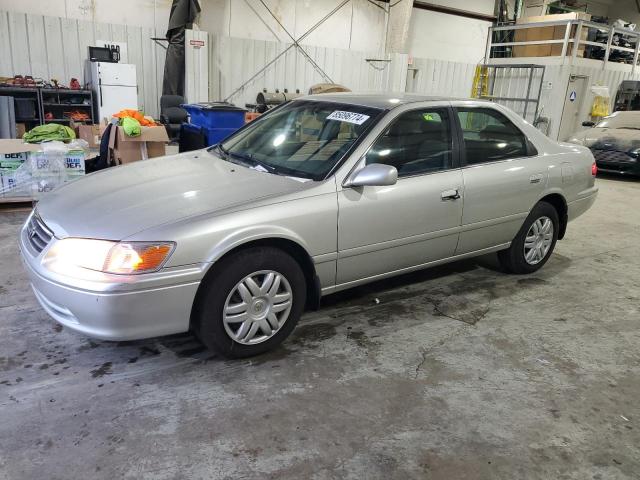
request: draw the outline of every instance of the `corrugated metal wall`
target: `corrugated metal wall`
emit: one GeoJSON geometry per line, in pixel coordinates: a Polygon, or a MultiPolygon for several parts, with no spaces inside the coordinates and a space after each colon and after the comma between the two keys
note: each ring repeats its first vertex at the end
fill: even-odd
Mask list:
{"type": "Polygon", "coordinates": [[[137,65],[138,95],[139,107],[152,116],[158,116],[165,56],[164,49],[154,43],[150,38],[156,36],[153,29],[111,24],[97,23],[72,19],[0,11],[0,76],[29,75],[47,80],[54,78],[65,84],[73,77],[78,78],[82,84],[84,76],[84,62],[87,57],[87,46],[95,44],[96,40],[104,40],[127,43],[128,62],[137,65]]]}
{"type": "MultiPolygon", "coordinates": [[[[500,68],[491,69],[492,74],[489,83],[489,95],[495,98],[496,102],[509,108],[524,118],[532,124],[536,117],[536,104],[532,102],[525,102],[520,99],[536,99],[541,91],[541,82],[543,82],[543,70],[537,68],[533,69],[524,67],[514,67],[506,69],[500,68]],[[516,100],[506,100],[508,99],[518,99],[516,100]]],[[[538,107],[538,114],[543,106],[541,101],[538,107]]]]}
{"type": "MultiPolygon", "coordinates": [[[[557,138],[560,128],[568,83],[569,75],[583,75],[589,78],[589,85],[608,85],[612,101],[622,80],[640,80],[640,68],[634,76],[629,65],[610,64],[604,70],[602,63],[594,60],[577,59],[575,64],[562,65],[557,57],[549,57],[548,62],[543,62],[541,58],[532,59],[537,64],[545,64],[544,80],[540,70],[535,70],[528,98],[536,98],[542,81],[544,86],[541,91],[538,115],[549,119],[548,134],[551,138],[557,138]]],[[[466,98],[470,96],[476,64],[444,61],[424,58],[414,58],[409,68],[409,80],[407,86],[408,91],[428,95],[439,95],[466,98]]],[[[526,98],[530,70],[526,69],[514,68],[497,72],[493,96],[519,98],[526,98]]],[[[594,95],[588,90],[585,95],[579,116],[584,120],[588,119],[594,95]]],[[[524,103],[520,101],[498,101],[519,114],[524,117],[524,103]]],[[[535,106],[531,103],[525,118],[533,124],[535,117],[535,106]]],[[[492,59],[492,63],[522,63],[522,59],[510,59],[506,60],[492,59]]]]}
{"type": "MultiPolygon", "coordinates": [[[[137,65],[140,108],[150,115],[158,116],[165,51],[150,39],[155,35],[153,29],[0,11],[0,76],[30,75],[48,80],[54,77],[66,84],[72,76],[83,80],[83,68],[87,53],[86,47],[100,40],[127,43],[128,62],[137,65]]],[[[408,56],[403,54],[382,55],[378,53],[319,47],[305,46],[306,51],[334,82],[342,84],[356,91],[402,91],[409,90],[416,93],[466,98],[470,96],[476,64],[420,58],[414,58],[409,69],[407,64],[408,56]]],[[[229,100],[239,105],[254,102],[257,93],[264,88],[306,92],[311,84],[327,81],[298,50],[286,43],[209,35],[209,99],[214,100],[225,99],[281,52],[289,48],[286,54],[229,100]]],[[[589,84],[608,85],[613,97],[620,82],[625,79],[640,79],[640,71],[632,78],[629,66],[610,64],[604,71],[601,64],[588,64],[582,59],[573,65],[553,64],[558,60],[551,57],[546,67],[544,81],[552,84],[552,89],[543,89],[539,114],[549,118],[549,136],[556,138],[559,130],[569,74],[589,76],[589,84]]],[[[494,91],[495,95],[525,97],[527,76],[525,72],[513,72],[499,80],[494,91]]],[[[593,96],[588,91],[579,116],[587,119],[593,96]]],[[[522,115],[522,103],[501,101],[522,115]]],[[[535,77],[533,84],[534,95],[540,80],[535,77]]],[[[530,109],[526,119],[533,122],[533,113],[530,109]]]]}
{"type": "MultiPolygon", "coordinates": [[[[261,69],[278,55],[288,49],[287,52],[243,89],[228,100],[240,106],[255,102],[256,94],[265,88],[269,91],[288,89],[289,93],[299,89],[301,93],[306,93],[311,85],[327,81],[314,67],[305,56],[289,43],[244,39],[210,34],[209,78],[210,82],[210,98],[222,100],[228,97],[261,69]]],[[[397,54],[382,56],[376,53],[318,47],[304,46],[305,50],[330,79],[355,91],[404,91],[407,67],[407,55],[397,54]],[[367,61],[367,59],[386,60],[386,61],[367,61]]]]}
{"type": "Polygon", "coordinates": [[[410,74],[414,76],[411,91],[419,94],[465,98],[470,96],[476,64],[438,60],[423,58],[413,58],[410,74]]]}
{"type": "MultiPolygon", "coordinates": [[[[624,65],[617,66],[613,65],[604,71],[601,64],[592,66],[584,64],[576,64],[572,65],[554,65],[547,67],[544,80],[552,82],[552,89],[544,90],[541,99],[541,115],[550,118],[550,126],[548,135],[555,140],[559,135],[568,84],[570,75],[582,75],[588,77],[588,85],[601,85],[608,86],[611,97],[611,108],[618,87],[622,80],[640,80],[640,73],[631,76],[631,67],[624,65]]],[[[594,97],[589,88],[585,93],[579,114],[580,120],[586,120],[590,118],[590,112],[594,97]]]]}

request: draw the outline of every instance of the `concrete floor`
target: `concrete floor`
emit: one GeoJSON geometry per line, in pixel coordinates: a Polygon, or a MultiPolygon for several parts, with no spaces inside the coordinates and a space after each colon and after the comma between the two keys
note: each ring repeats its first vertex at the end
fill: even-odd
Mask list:
{"type": "Polygon", "coordinates": [[[0,479],[99,479],[218,479],[511,479],[637,479],[640,475],[640,257],[640,182],[608,177],[599,181],[602,194],[592,210],[569,226],[568,233],[545,268],[528,278],[497,273],[493,256],[416,273],[327,298],[321,311],[306,314],[292,337],[278,351],[252,360],[224,361],[213,357],[189,334],[130,343],[95,342],[58,326],[39,308],[27,284],[16,249],[16,233],[26,214],[0,212],[0,479]]]}

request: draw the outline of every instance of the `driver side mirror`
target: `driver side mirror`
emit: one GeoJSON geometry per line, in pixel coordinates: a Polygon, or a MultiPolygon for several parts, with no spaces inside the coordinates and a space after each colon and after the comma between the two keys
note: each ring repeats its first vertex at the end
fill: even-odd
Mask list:
{"type": "Polygon", "coordinates": [[[582,121],[582,126],[587,127],[591,127],[595,126],[595,122],[591,121],[584,121],[583,123],[582,121]]]}
{"type": "Polygon", "coordinates": [[[392,166],[384,164],[370,164],[351,175],[344,185],[346,187],[377,186],[384,186],[393,185],[397,182],[398,174],[397,169],[392,166]]]}

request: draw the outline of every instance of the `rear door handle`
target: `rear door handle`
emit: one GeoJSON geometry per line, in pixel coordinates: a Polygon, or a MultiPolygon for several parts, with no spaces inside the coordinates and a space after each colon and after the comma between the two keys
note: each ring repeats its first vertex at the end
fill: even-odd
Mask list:
{"type": "Polygon", "coordinates": [[[532,184],[540,183],[544,176],[543,174],[534,174],[536,175],[531,175],[529,179],[532,184]]]}
{"type": "Polygon", "coordinates": [[[458,189],[450,189],[442,192],[441,193],[441,198],[443,201],[450,200],[455,200],[460,198],[460,194],[458,189]]]}

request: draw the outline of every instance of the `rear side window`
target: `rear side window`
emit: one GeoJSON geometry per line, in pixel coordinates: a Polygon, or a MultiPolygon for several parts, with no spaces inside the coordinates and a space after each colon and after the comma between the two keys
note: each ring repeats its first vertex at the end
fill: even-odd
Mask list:
{"type": "Polygon", "coordinates": [[[467,164],[477,164],[527,156],[535,154],[535,150],[526,137],[509,119],[496,110],[485,108],[472,108],[468,109],[456,108],[464,139],[463,149],[465,154],[467,164]]]}

